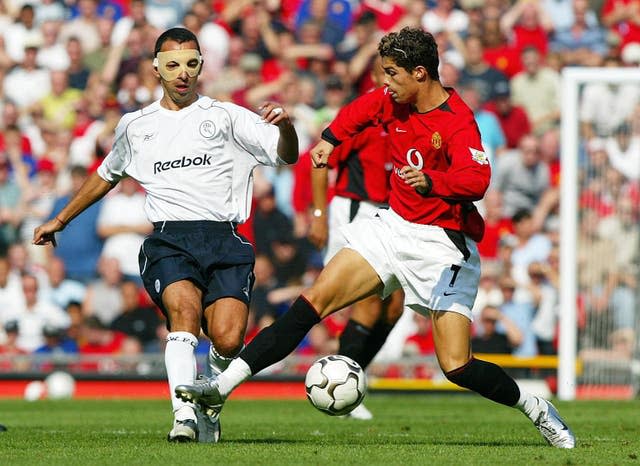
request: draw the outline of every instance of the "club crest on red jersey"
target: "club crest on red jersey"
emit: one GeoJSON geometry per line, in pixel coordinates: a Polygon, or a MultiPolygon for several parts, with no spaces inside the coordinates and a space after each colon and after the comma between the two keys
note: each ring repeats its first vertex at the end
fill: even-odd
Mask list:
{"type": "Polygon", "coordinates": [[[469,149],[472,156],[472,160],[476,162],[481,165],[485,165],[489,164],[489,161],[487,156],[484,152],[470,147],[469,149]]]}
{"type": "Polygon", "coordinates": [[[431,141],[432,145],[435,149],[439,149],[441,147],[442,143],[442,138],[439,132],[435,131],[432,135],[431,141]]]}

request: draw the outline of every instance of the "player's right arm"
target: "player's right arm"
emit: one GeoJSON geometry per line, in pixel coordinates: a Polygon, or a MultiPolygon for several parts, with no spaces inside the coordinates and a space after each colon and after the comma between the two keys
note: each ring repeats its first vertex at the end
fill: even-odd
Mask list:
{"type": "Polygon", "coordinates": [[[115,185],[101,178],[98,174],[94,172],[89,177],[83,184],[80,189],[63,209],[52,219],[42,225],[36,227],[34,231],[33,244],[38,245],[44,245],[54,242],[53,234],[64,229],[69,222],[109,192],[115,185]]]}
{"type": "Polygon", "coordinates": [[[135,112],[124,115],[119,122],[115,130],[115,137],[112,149],[96,172],[91,174],[65,207],[51,220],[35,228],[33,240],[33,244],[38,245],[55,244],[54,233],[62,231],[70,221],[107,194],[118,182],[124,175],[124,171],[131,159],[131,147],[126,134],[129,122],[141,113],[135,112]]]}

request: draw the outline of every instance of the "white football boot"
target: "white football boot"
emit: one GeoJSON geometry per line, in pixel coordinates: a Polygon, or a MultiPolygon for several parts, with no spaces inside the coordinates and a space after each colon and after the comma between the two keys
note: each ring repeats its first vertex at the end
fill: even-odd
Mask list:
{"type": "Polygon", "coordinates": [[[553,404],[539,397],[535,397],[538,405],[530,417],[537,428],[548,443],[548,444],[557,448],[571,449],[575,447],[576,440],[574,434],[561,417],[559,413],[553,404]]]}
{"type": "Polygon", "coordinates": [[[348,418],[365,421],[373,419],[373,414],[367,409],[363,403],[361,403],[349,413],[345,416],[348,418]]]}
{"type": "Polygon", "coordinates": [[[167,439],[170,442],[181,442],[179,443],[196,441],[198,437],[198,427],[193,408],[189,407],[182,407],[175,413],[176,417],[174,420],[173,427],[168,434],[167,439]]]}

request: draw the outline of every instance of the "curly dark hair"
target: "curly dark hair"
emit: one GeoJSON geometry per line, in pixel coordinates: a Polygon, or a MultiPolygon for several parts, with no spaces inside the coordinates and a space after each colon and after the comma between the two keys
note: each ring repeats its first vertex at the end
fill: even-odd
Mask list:
{"type": "Polygon", "coordinates": [[[199,43],[197,38],[195,34],[189,30],[185,28],[178,27],[174,27],[163,32],[157,39],[155,44],[154,57],[159,53],[163,44],[168,41],[171,40],[181,44],[182,43],[192,41],[196,43],[197,52],[201,52],[199,43]]]}
{"type": "Polygon", "coordinates": [[[423,66],[432,80],[439,80],[439,74],[438,70],[439,64],[437,45],[432,34],[419,28],[405,27],[398,32],[393,32],[386,35],[381,39],[378,48],[379,53],[381,57],[389,57],[399,66],[405,69],[409,72],[413,71],[417,66],[423,66]]]}

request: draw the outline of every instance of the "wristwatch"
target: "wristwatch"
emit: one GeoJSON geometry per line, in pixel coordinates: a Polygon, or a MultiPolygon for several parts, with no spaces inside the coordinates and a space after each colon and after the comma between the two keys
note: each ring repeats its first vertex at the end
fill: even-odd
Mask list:
{"type": "Polygon", "coordinates": [[[322,217],[324,214],[323,210],[318,208],[317,208],[313,210],[313,216],[317,218],[322,217]]]}

